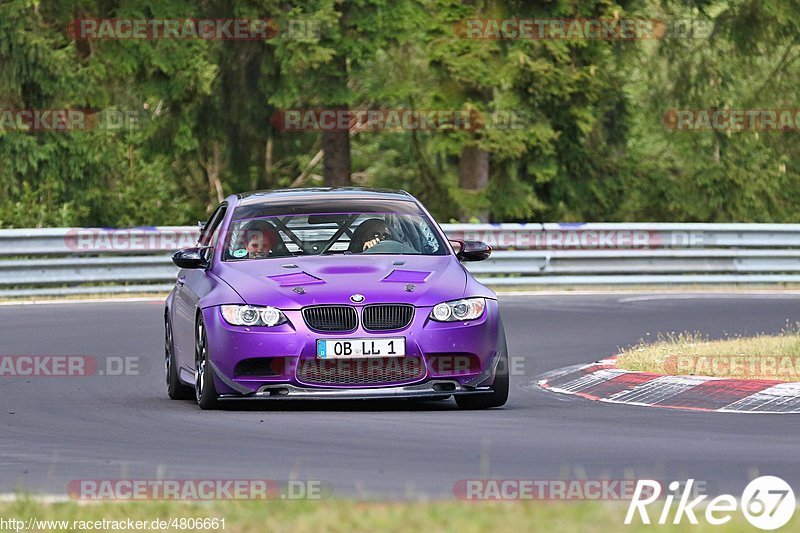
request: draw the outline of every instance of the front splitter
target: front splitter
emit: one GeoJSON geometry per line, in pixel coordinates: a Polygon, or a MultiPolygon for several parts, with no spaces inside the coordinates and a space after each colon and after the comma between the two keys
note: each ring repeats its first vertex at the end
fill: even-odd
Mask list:
{"type": "Polygon", "coordinates": [[[338,389],[299,387],[292,385],[267,385],[262,387],[255,393],[248,395],[221,395],[219,400],[340,400],[387,399],[436,397],[455,395],[467,395],[491,393],[492,389],[488,387],[465,387],[455,381],[434,380],[422,384],[403,386],[350,389],[338,389]]]}

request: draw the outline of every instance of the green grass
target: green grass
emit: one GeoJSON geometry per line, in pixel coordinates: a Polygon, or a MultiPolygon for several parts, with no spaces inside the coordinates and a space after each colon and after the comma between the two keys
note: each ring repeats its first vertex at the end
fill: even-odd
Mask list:
{"type": "MultiPolygon", "coordinates": [[[[143,520],[186,518],[224,518],[226,533],[255,533],[282,531],[295,533],[338,532],[368,532],[449,531],[461,533],[493,531],[549,531],[566,532],[653,531],[654,527],[663,532],[684,531],[688,526],[687,522],[680,526],[646,526],[639,523],[637,518],[632,526],[623,525],[628,503],[622,502],[466,502],[460,501],[383,503],[334,500],[314,501],[217,502],[208,504],[165,502],[107,503],[90,504],[68,503],[45,504],[27,500],[0,504],[0,518],[55,520],[80,521],[97,520],[143,520]]],[[[692,532],[754,531],[737,510],[728,524],[718,527],[707,525],[698,512],[699,526],[691,526],[692,532]]],[[[662,505],[655,503],[650,512],[651,520],[657,520],[662,505]]],[[[796,518],[785,527],[796,527],[800,521],[796,518]]],[[[73,527],[58,531],[80,531],[73,527]]]]}
{"type": "Polygon", "coordinates": [[[765,379],[785,381],[800,381],[800,331],[796,328],[784,330],[780,335],[761,335],[750,337],[736,337],[719,340],[709,340],[700,334],[687,332],[659,335],[656,342],[648,343],[642,341],[637,345],[621,350],[616,365],[622,369],[670,375],[698,375],[742,379],[765,379]]]}

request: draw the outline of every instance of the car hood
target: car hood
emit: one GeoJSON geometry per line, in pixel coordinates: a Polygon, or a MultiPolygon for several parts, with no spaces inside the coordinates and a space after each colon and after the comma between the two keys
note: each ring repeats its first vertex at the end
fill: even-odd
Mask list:
{"type": "Polygon", "coordinates": [[[454,256],[367,255],[330,255],[324,256],[294,257],[219,263],[214,271],[251,305],[268,305],[284,309],[298,309],[304,306],[322,304],[351,303],[350,296],[357,293],[364,296],[363,304],[383,302],[408,303],[418,306],[432,306],[444,301],[463,297],[467,281],[467,273],[454,256]]]}

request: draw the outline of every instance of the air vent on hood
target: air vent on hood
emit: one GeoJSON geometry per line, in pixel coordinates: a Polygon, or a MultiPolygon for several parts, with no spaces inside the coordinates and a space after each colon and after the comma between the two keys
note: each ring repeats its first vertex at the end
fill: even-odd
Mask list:
{"type": "Polygon", "coordinates": [[[431,272],[395,269],[381,281],[389,282],[412,283],[424,283],[427,278],[431,275],[431,272]]]}
{"type": "Polygon", "coordinates": [[[271,276],[268,278],[276,282],[281,286],[293,286],[326,283],[322,280],[305,272],[299,272],[297,273],[286,274],[271,276]]]}

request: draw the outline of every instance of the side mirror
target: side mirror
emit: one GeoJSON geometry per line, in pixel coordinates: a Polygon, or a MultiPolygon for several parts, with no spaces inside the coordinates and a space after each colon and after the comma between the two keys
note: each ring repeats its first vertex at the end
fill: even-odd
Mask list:
{"type": "Polygon", "coordinates": [[[203,268],[208,265],[201,252],[206,248],[200,247],[177,250],[172,256],[173,263],[179,267],[185,269],[194,269],[203,268]]]}
{"type": "Polygon", "coordinates": [[[459,261],[481,261],[486,259],[492,254],[492,247],[485,243],[478,241],[450,241],[453,246],[459,261]]]}

